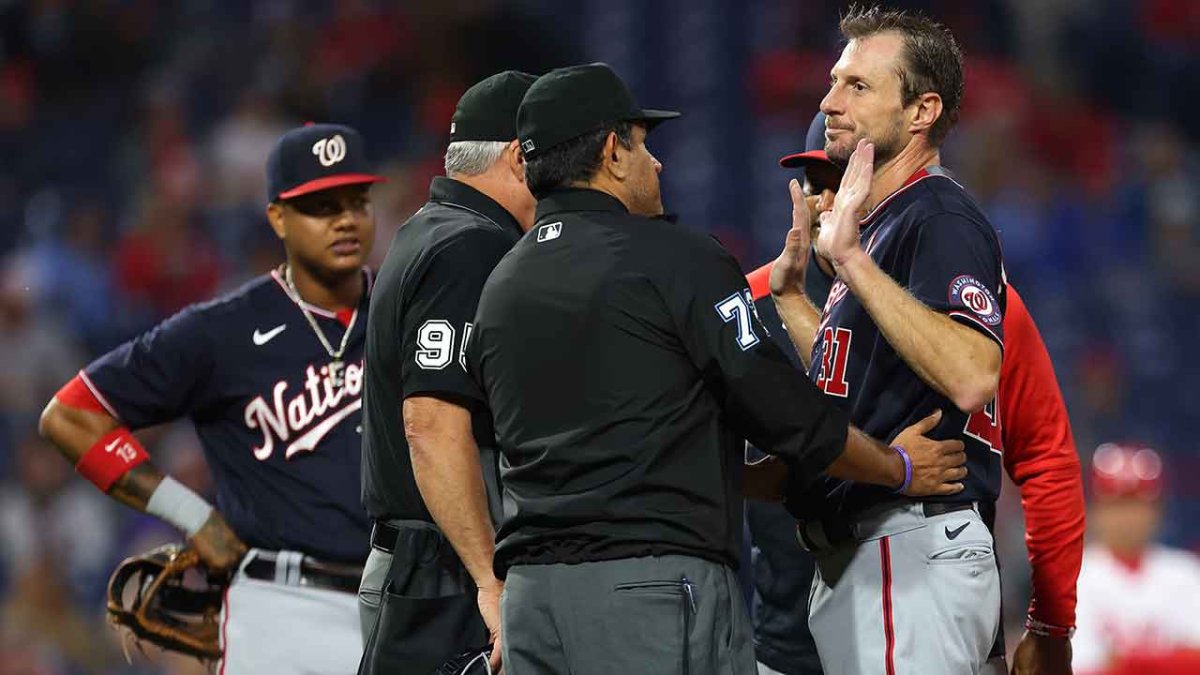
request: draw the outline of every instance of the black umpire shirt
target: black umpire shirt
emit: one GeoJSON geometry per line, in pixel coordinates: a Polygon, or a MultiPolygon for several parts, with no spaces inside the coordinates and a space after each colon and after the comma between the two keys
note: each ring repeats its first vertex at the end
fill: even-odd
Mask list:
{"type": "Polygon", "coordinates": [[[745,439],[792,462],[792,469],[813,477],[842,452],[847,434],[847,418],[798,373],[758,321],[743,272],[734,258],[712,238],[669,221],[631,215],[617,199],[593,190],[561,190],[539,200],[536,226],[497,266],[484,288],[467,352],[467,368],[487,393],[501,454],[504,511],[494,566],[500,578],[514,564],[567,563],[667,554],[698,556],[736,567],[742,531],[741,471],[745,439]]]}
{"type": "MultiPolygon", "coordinates": [[[[489,197],[459,181],[438,176],[431,184],[429,201],[399,229],[392,242],[372,294],[366,349],[366,367],[363,409],[362,500],[369,515],[375,519],[432,520],[415,484],[401,413],[404,398],[415,395],[431,395],[480,411],[484,396],[464,370],[462,353],[483,284],[496,263],[523,234],[518,224],[508,212],[489,197]]],[[[487,414],[474,414],[474,436],[479,446],[494,519],[499,515],[493,432],[487,414]]]]}

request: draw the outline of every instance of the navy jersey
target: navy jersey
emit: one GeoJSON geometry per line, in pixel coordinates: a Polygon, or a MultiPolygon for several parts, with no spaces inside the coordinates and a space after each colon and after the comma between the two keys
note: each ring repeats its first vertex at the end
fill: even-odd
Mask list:
{"type": "MultiPolygon", "coordinates": [[[[865,249],[882,270],[923,304],[981,333],[1002,346],[1002,324],[1006,295],[998,237],[978,205],[960,186],[936,167],[916,173],[902,188],[879,204],[863,223],[859,235],[865,249]]],[[[968,473],[964,492],[940,501],[994,500],[999,494],[1001,475],[999,420],[994,402],[969,416],[919,378],[888,342],[859,301],[840,280],[833,282],[813,348],[809,375],[816,385],[848,412],[853,424],[874,437],[888,442],[908,426],[941,408],[945,415],[931,436],[938,439],[959,438],[965,443],[968,473]]],[[[888,489],[827,479],[823,490],[811,490],[803,506],[792,512],[850,515],[879,502],[896,498],[888,489]]]]}
{"type": "MultiPolygon", "coordinates": [[[[367,298],[360,303],[344,355],[344,388],[336,388],[328,373],[329,356],[277,271],[270,273],[219,299],[187,308],[145,334],[101,357],[84,370],[85,380],[111,415],[134,430],[185,417],[194,422],[217,488],[216,505],[236,534],[251,547],[295,550],[330,561],[363,562],[369,549],[368,520],[359,500],[361,398],[367,298]]],[[[331,345],[339,346],[346,326],[332,313],[307,305],[331,345]]]]}

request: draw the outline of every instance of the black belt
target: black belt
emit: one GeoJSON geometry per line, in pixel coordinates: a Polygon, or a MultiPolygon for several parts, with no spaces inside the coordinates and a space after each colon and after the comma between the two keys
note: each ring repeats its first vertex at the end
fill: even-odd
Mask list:
{"type": "Polygon", "coordinates": [[[377,520],[373,525],[370,542],[372,547],[382,552],[390,554],[394,552],[400,529],[386,522],[377,520]]]}
{"type": "Polygon", "coordinates": [[[972,510],[975,506],[975,502],[959,503],[931,502],[923,502],[922,507],[925,517],[932,517],[965,510],[972,510]]]}
{"type": "Polygon", "coordinates": [[[363,574],[363,567],[354,565],[320,561],[307,556],[301,556],[299,564],[299,573],[289,578],[285,571],[282,575],[277,573],[279,565],[285,564],[275,552],[258,551],[253,554],[254,558],[243,567],[243,574],[254,579],[333,590],[356,594],[363,574]]]}

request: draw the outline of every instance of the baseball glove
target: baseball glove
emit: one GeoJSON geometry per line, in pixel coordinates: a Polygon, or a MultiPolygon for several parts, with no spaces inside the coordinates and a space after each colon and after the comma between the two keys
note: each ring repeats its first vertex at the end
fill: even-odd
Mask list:
{"type": "Polygon", "coordinates": [[[165,649],[187,654],[204,660],[221,658],[222,653],[219,642],[219,616],[223,594],[229,578],[211,575],[194,550],[177,544],[168,544],[142,554],[125,559],[116,569],[109,580],[107,608],[108,619],[118,630],[127,628],[136,643],[143,640],[165,649]]]}

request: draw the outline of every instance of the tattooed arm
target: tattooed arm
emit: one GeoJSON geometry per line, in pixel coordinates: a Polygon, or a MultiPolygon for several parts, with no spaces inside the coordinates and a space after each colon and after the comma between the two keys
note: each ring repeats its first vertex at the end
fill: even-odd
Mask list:
{"type": "MultiPolygon", "coordinates": [[[[60,403],[57,398],[51,400],[43,412],[39,424],[39,433],[56,446],[63,456],[74,465],[103,437],[121,426],[111,415],[76,408],[60,403]]],[[[236,564],[246,550],[246,546],[240,541],[217,511],[213,509],[201,527],[189,539],[207,565],[215,569],[226,569],[236,564]]],[[[150,461],[143,461],[119,477],[107,493],[118,501],[145,513],[152,496],[164,481],[165,475],[150,461]]]]}

